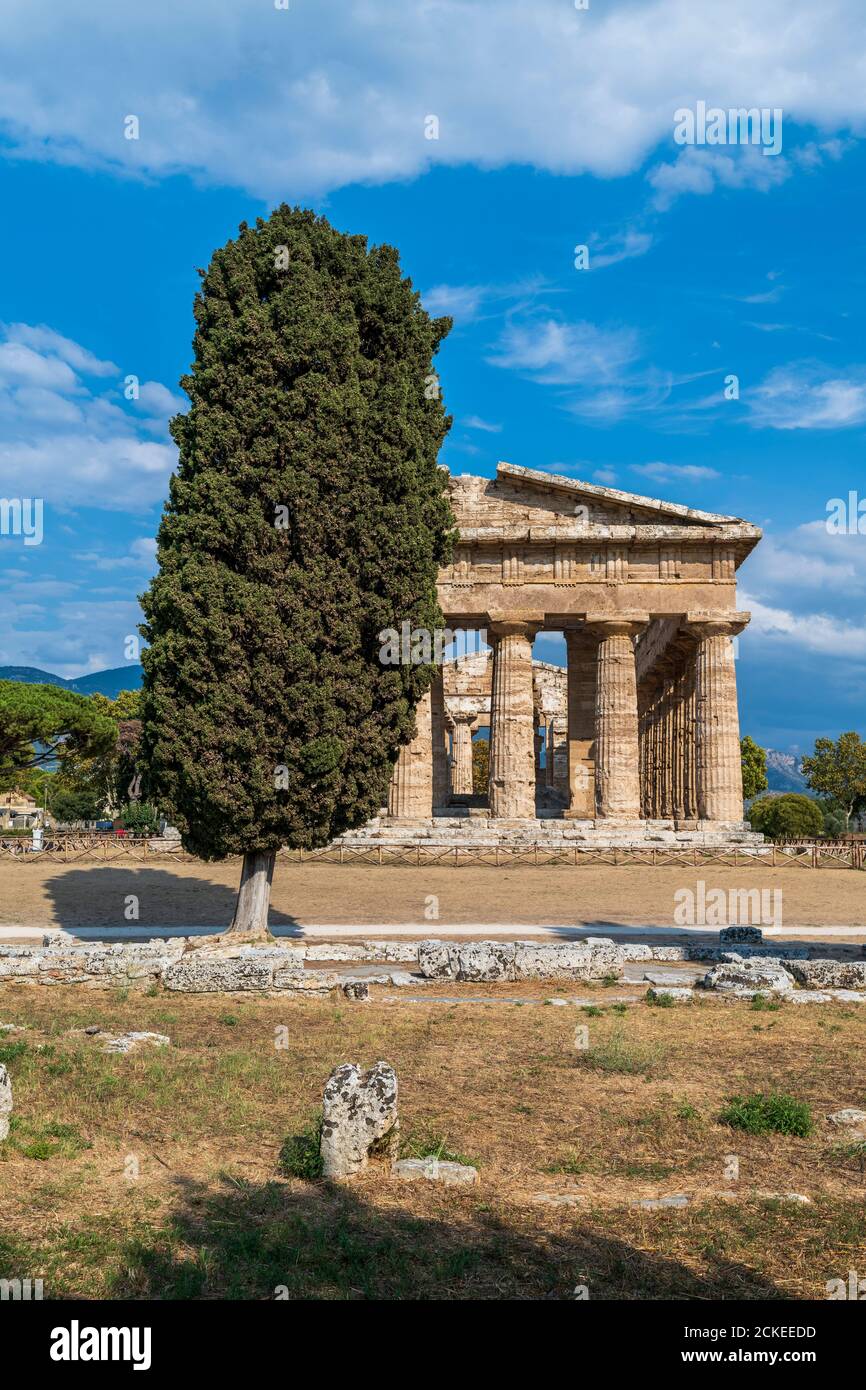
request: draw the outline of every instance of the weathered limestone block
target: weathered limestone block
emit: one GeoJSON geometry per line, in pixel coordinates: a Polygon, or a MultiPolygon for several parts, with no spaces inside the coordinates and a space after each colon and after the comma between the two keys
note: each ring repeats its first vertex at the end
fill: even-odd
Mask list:
{"type": "Polygon", "coordinates": [[[453,954],[456,961],[456,979],[477,982],[503,980],[510,980],[514,978],[515,944],[490,941],[461,943],[453,954]]]}
{"type": "Polygon", "coordinates": [[[418,944],[417,951],[418,968],[421,974],[427,978],[434,979],[447,979],[454,978],[455,971],[452,966],[451,949],[447,942],[436,940],[426,940],[418,944]]]}
{"type": "Polygon", "coordinates": [[[763,934],[760,928],[752,926],[730,926],[719,930],[719,947],[727,947],[745,944],[750,945],[760,945],[763,941],[763,934]]]}
{"type": "Polygon", "coordinates": [[[324,1176],[331,1179],[346,1177],[367,1168],[371,1149],[385,1149],[393,1168],[398,1152],[399,1122],[397,1109],[398,1087],[395,1070],[382,1060],[364,1074],[356,1064],[342,1064],[332,1072],[323,1092],[323,1117],[320,1149],[324,1176]]]}
{"type": "Polygon", "coordinates": [[[109,1037],[103,1050],[107,1053],[116,1054],[125,1054],[143,1045],[158,1047],[170,1046],[170,1039],[167,1035],[151,1032],[142,1032],[134,1031],[114,1037],[109,1037]]]}
{"type": "Polygon", "coordinates": [[[845,1131],[845,1137],[854,1140],[860,1140],[866,1138],[866,1111],[854,1108],[844,1108],[827,1116],[829,1123],[845,1131]]]}
{"type": "Polygon", "coordinates": [[[667,999],[675,1003],[691,1003],[694,997],[694,991],[690,988],[666,985],[659,985],[649,988],[646,995],[647,1000],[654,1002],[667,999]]]}
{"type": "Polygon", "coordinates": [[[340,984],[344,978],[337,972],[318,970],[299,970],[293,965],[278,965],[274,967],[273,980],[273,989],[278,990],[312,994],[325,994],[340,984]]]}
{"type": "Polygon", "coordinates": [[[347,982],[343,985],[343,993],[347,999],[358,1002],[369,1002],[370,998],[369,993],[369,983],[365,981],[352,980],[347,982]]]}
{"type": "Polygon", "coordinates": [[[658,947],[634,943],[617,946],[623,960],[629,962],[656,961],[685,961],[690,958],[688,948],[676,946],[666,947],[658,947]]]}
{"type": "Polygon", "coordinates": [[[798,983],[816,989],[836,988],[851,989],[866,989],[866,962],[858,961],[839,961],[827,959],[791,961],[790,972],[798,983]]]}
{"type": "Polygon", "coordinates": [[[199,950],[172,964],[164,971],[162,979],[166,989],[181,992],[205,992],[266,990],[272,987],[274,975],[274,963],[269,955],[262,959],[240,956],[224,958],[216,957],[199,950]]]}
{"type": "Polygon", "coordinates": [[[8,1137],[10,1126],[10,1118],[13,1106],[13,1098],[11,1082],[5,1065],[0,1063],[0,1142],[8,1137]]]}
{"type": "Polygon", "coordinates": [[[623,974],[623,958],[614,944],[594,945],[579,942],[573,943],[541,944],[530,942],[516,942],[515,946],[514,979],[561,979],[591,980],[612,976],[620,979],[623,974]]]}
{"type": "Polygon", "coordinates": [[[393,1167],[394,1176],[404,1181],[413,1181],[424,1180],[442,1183],[447,1186],[468,1186],[478,1182],[478,1171],[474,1166],[429,1157],[398,1160],[393,1167]]]}
{"type": "Polygon", "coordinates": [[[793,990],[793,981],[791,976],[777,960],[751,959],[714,966],[705,976],[703,982],[704,988],[724,992],[740,992],[765,991],[785,993],[793,990]]]}

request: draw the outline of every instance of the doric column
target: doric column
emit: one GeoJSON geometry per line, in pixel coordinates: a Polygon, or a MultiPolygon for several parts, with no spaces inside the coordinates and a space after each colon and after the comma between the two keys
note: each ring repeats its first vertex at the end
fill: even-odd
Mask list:
{"type": "Polygon", "coordinates": [[[673,684],[669,675],[665,675],[663,679],[661,701],[661,818],[670,819],[673,814],[673,765],[674,753],[673,730],[673,684]]]}
{"type": "Polygon", "coordinates": [[[452,716],[454,726],[453,737],[453,752],[451,790],[453,795],[471,795],[473,790],[472,757],[472,726],[476,717],[475,713],[454,712],[452,716]]]}
{"type": "Polygon", "coordinates": [[[443,677],[443,671],[440,664],[435,670],[430,689],[431,707],[432,802],[434,808],[446,808],[450,795],[450,771],[447,750],[447,739],[446,716],[443,677]]]}
{"type": "Polygon", "coordinates": [[[412,741],[401,748],[392,776],[389,788],[388,811],[390,816],[397,819],[429,819],[433,813],[433,776],[431,696],[429,689],[416,706],[416,734],[412,741]]]}
{"type": "Polygon", "coordinates": [[[684,766],[684,739],[683,728],[684,706],[684,684],[682,671],[678,670],[674,679],[672,694],[672,815],[675,821],[680,822],[685,818],[684,766]]]}
{"type": "Polygon", "coordinates": [[[597,653],[595,788],[596,794],[596,813],[599,818],[623,820],[640,820],[640,800],[637,696],[633,637],[645,622],[612,619],[592,624],[600,637],[597,653]]]}
{"type": "Polygon", "coordinates": [[[695,660],[687,662],[684,678],[684,690],[682,710],[683,756],[683,785],[684,819],[688,821],[696,821],[698,817],[696,771],[695,669],[695,660]]]}
{"type": "Polygon", "coordinates": [[[595,815],[595,800],[596,674],[598,635],[593,631],[578,629],[565,631],[567,653],[568,782],[569,803],[565,814],[568,818],[593,819],[595,815]]]}
{"type": "Polygon", "coordinates": [[[488,638],[493,644],[489,797],[491,816],[513,819],[535,817],[534,708],[532,670],[532,641],[537,629],[531,624],[520,622],[495,622],[488,625],[488,638]]]}
{"type": "Polygon", "coordinates": [[[695,667],[695,697],[698,818],[712,822],[743,822],[743,802],[741,757],[736,682],[732,637],[745,626],[749,616],[737,614],[726,618],[689,618],[698,640],[695,667]]]}

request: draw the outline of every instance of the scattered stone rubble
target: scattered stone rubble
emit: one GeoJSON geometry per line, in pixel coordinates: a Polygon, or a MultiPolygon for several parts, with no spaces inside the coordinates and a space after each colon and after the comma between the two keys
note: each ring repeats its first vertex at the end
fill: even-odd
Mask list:
{"type": "Polygon", "coordinates": [[[41,946],[0,946],[0,980],[48,985],[79,984],[93,989],[162,987],[180,993],[260,993],[289,992],[323,997],[337,988],[356,1001],[369,997],[369,985],[418,986],[446,981],[487,983],[538,980],[623,981],[626,966],[638,962],[659,963],[660,969],[645,972],[649,983],[664,992],[691,990],[692,975],[665,966],[704,960],[712,966],[703,977],[702,988],[733,999],[763,994],[783,996],[798,1003],[866,1002],[866,960],[847,958],[853,947],[837,947],[837,959],[809,958],[820,947],[768,947],[746,943],[733,950],[708,945],[658,946],[618,943],[604,936],[561,942],[475,940],[463,941],[438,940],[299,945],[293,942],[236,946],[222,938],[177,938],[137,943],[76,943],[53,935],[41,946]],[[328,964],[357,964],[357,970],[326,969],[328,964]],[[416,968],[387,969],[389,961],[416,968]]]}
{"type": "Polygon", "coordinates": [[[11,1082],[5,1065],[0,1063],[0,1141],[5,1140],[8,1136],[10,1128],[10,1118],[13,1106],[13,1099],[11,1082]]]}
{"type": "Polygon", "coordinates": [[[478,1170],[473,1166],[452,1161],[441,1160],[432,1157],[403,1159],[396,1162],[393,1169],[394,1176],[404,1181],[414,1181],[423,1180],[442,1183],[447,1186],[469,1186],[478,1182],[478,1170]]]}
{"type": "Polygon", "coordinates": [[[140,1032],[134,1031],[114,1037],[109,1037],[103,1050],[107,1053],[116,1054],[126,1054],[143,1045],[161,1047],[170,1046],[170,1040],[168,1036],[152,1032],[140,1032]]]}
{"type": "Polygon", "coordinates": [[[395,1070],[382,1060],[364,1074],[356,1064],[341,1064],[331,1074],[323,1092],[323,1116],[320,1149],[324,1176],[331,1179],[348,1177],[367,1168],[371,1150],[376,1149],[385,1153],[392,1169],[397,1159],[399,1135],[397,1103],[398,1086],[395,1070]]]}

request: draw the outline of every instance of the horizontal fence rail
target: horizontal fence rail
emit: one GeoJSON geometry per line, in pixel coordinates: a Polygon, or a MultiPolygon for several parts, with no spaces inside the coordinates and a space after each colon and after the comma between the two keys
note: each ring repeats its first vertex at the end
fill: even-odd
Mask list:
{"type": "MultiPolygon", "coordinates": [[[[863,869],[866,865],[866,843],[855,841],[797,841],[761,846],[754,849],[739,848],[618,846],[607,848],[572,845],[456,846],[415,843],[404,845],[371,842],[330,846],[313,850],[280,849],[277,854],[279,862],[294,864],[485,867],[539,866],[703,866],[746,867],[754,864],[815,868],[829,867],[863,869]]],[[[42,849],[34,852],[30,838],[0,837],[0,862],[9,860],[19,864],[90,862],[111,863],[135,863],[169,859],[176,862],[205,863],[181,848],[180,842],[141,838],[69,833],[45,835],[42,849]]]]}

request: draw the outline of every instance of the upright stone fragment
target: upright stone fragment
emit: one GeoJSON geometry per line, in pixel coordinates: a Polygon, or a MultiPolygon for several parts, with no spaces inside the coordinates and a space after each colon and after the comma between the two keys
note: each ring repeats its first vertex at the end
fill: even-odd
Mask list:
{"type": "Polygon", "coordinates": [[[323,1117],[320,1149],[324,1176],[332,1179],[346,1177],[366,1169],[372,1148],[379,1148],[387,1154],[391,1167],[397,1161],[399,1126],[397,1108],[397,1078],[393,1068],[382,1060],[364,1074],[356,1064],[341,1064],[332,1073],[323,1092],[323,1117]]]}
{"type": "Polygon", "coordinates": [[[0,1142],[8,1137],[10,1126],[10,1118],[13,1106],[12,1087],[5,1064],[0,1064],[0,1142]]]}

